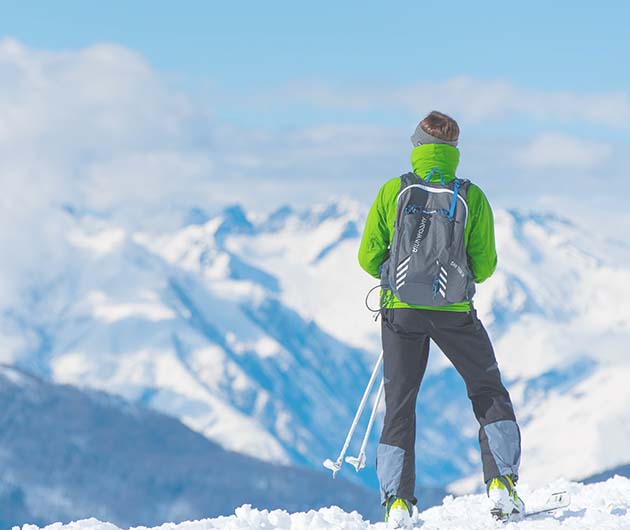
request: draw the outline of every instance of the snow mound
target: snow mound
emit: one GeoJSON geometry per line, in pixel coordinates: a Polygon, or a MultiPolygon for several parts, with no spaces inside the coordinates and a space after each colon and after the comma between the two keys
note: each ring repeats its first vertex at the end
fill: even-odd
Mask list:
{"type": "MultiPolygon", "coordinates": [[[[445,498],[442,505],[431,508],[417,515],[414,526],[423,530],[477,530],[492,528],[503,528],[509,530],[589,530],[593,529],[626,530],[630,528],[630,479],[617,476],[605,482],[589,485],[559,480],[542,489],[529,490],[526,485],[520,488],[521,494],[532,508],[544,503],[548,495],[556,491],[565,490],[571,494],[572,502],[570,506],[555,513],[535,516],[522,521],[505,524],[493,520],[489,514],[488,499],[482,495],[471,495],[454,498],[450,496],[445,498]]],[[[227,530],[264,529],[293,530],[314,530],[335,529],[358,530],[366,529],[383,530],[387,527],[381,522],[373,524],[364,520],[357,512],[347,513],[337,507],[324,508],[320,510],[291,514],[281,510],[268,511],[254,509],[249,504],[237,508],[234,515],[178,524],[166,523],[154,530],[202,530],[218,529],[227,530]]],[[[118,530],[116,526],[93,519],[64,524],[58,523],[46,526],[44,530],[118,530]]],[[[24,525],[21,530],[39,530],[35,525],[24,525]]],[[[145,527],[136,527],[135,530],[150,530],[145,527]]]]}

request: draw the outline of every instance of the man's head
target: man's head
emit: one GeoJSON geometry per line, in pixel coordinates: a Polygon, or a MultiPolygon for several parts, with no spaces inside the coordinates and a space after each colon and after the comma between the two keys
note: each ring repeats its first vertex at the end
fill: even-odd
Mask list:
{"type": "Polygon", "coordinates": [[[437,111],[432,111],[420,122],[411,138],[412,143],[414,147],[425,144],[447,144],[456,147],[459,135],[459,127],[456,121],[447,115],[437,111]]]}

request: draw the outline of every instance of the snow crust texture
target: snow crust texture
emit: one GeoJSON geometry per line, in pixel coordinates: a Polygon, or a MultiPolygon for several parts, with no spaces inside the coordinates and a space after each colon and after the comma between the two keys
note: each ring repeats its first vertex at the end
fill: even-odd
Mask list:
{"type": "MultiPolygon", "coordinates": [[[[617,476],[607,481],[591,485],[586,485],[559,480],[544,488],[532,491],[526,486],[519,488],[532,509],[543,504],[549,494],[559,490],[567,490],[572,496],[571,506],[552,514],[538,515],[521,521],[504,524],[493,520],[489,513],[488,499],[482,495],[470,495],[457,498],[446,497],[441,506],[436,506],[416,515],[414,528],[425,530],[477,530],[499,528],[510,530],[591,530],[595,529],[618,530],[630,530],[630,479],[617,476]]],[[[357,512],[347,513],[337,507],[324,508],[320,510],[291,514],[281,510],[270,511],[253,509],[249,504],[235,510],[235,515],[178,524],[166,523],[152,530],[208,530],[212,529],[231,530],[266,529],[289,530],[326,530],[331,529],[362,530],[367,529],[384,530],[388,527],[383,523],[372,523],[363,519],[357,512]]],[[[64,524],[58,523],[46,526],[44,530],[119,530],[116,526],[93,519],[64,524]]],[[[20,530],[40,530],[34,525],[24,525],[20,530]]],[[[145,527],[137,527],[131,530],[150,530],[145,527]]]]}

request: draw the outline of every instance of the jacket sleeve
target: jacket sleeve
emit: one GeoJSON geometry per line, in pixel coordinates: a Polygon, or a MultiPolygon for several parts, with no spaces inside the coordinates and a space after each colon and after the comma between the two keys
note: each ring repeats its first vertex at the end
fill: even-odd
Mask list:
{"type": "Polygon", "coordinates": [[[390,243],[390,232],[387,222],[387,206],[384,199],[386,184],[379,191],[375,200],[371,207],[367,217],[362,237],[358,254],[359,264],[367,273],[376,278],[380,278],[380,273],[379,268],[388,256],[390,243]]]}
{"type": "Polygon", "coordinates": [[[471,185],[468,195],[470,211],[470,227],[468,237],[467,251],[470,267],[476,283],[481,283],[490,277],[495,271],[497,264],[497,257],[495,241],[493,211],[485,195],[478,187],[471,185]]]}

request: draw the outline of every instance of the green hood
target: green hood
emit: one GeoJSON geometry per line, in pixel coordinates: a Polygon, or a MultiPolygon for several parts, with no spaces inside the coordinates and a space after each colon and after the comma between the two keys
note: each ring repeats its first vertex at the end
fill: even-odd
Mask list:
{"type": "MultiPolygon", "coordinates": [[[[456,178],[455,175],[459,160],[460,154],[458,148],[445,144],[424,144],[414,148],[411,153],[411,164],[414,172],[422,178],[426,178],[432,169],[440,169],[443,173],[445,182],[450,182],[456,178]]],[[[440,182],[440,176],[439,171],[435,171],[429,180],[432,182],[440,182]]]]}

